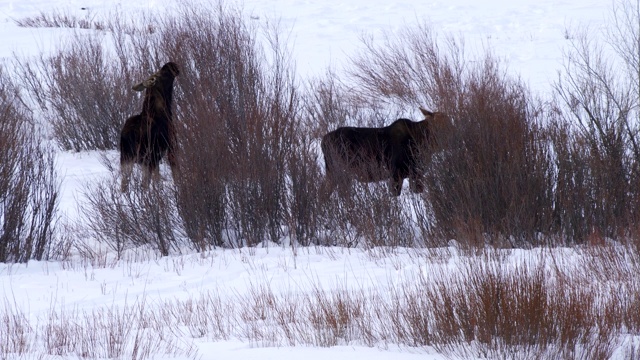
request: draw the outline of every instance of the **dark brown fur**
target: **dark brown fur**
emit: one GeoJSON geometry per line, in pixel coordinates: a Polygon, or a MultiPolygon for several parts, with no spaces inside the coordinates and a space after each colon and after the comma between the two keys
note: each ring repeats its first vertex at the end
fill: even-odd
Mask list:
{"type": "Polygon", "coordinates": [[[376,182],[389,179],[389,188],[391,193],[397,197],[401,194],[403,179],[409,178],[411,190],[416,193],[424,191],[422,166],[426,164],[429,159],[433,147],[432,134],[433,122],[443,122],[448,120],[442,113],[433,113],[420,108],[425,117],[423,121],[416,122],[406,119],[399,119],[387,126],[380,128],[342,127],[326,134],[323,138],[321,144],[322,151],[325,159],[326,175],[324,183],[321,189],[321,196],[328,198],[338,185],[345,186],[352,178],[361,182],[376,182]]]}
{"type": "Polygon", "coordinates": [[[145,183],[149,183],[149,176],[159,178],[159,164],[166,152],[170,167],[175,171],[176,163],[174,151],[175,141],[175,132],[172,113],[172,98],[174,78],[179,74],[179,68],[174,62],[168,62],[161,69],[146,80],[133,86],[133,90],[140,91],[145,90],[142,112],[127,119],[121,131],[120,144],[120,162],[123,175],[122,182],[122,190],[127,191],[132,168],[135,163],[142,165],[145,169],[145,183]]]}

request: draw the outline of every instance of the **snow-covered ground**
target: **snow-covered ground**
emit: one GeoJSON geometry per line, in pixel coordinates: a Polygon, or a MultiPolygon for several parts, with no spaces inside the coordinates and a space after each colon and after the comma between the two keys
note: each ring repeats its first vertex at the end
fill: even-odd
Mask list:
{"type": "MultiPolygon", "coordinates": [[[[305,249],[295,254],[291,249],[272,248],[218,251],[204,255],[194,254],[155,260],[150,257],[106,264],[35,262],[24,265],[0,265],[0,302],[10,309],[18,309],[35,323],[45,321],[53,310],[67,308],[81,311],[132,304],[143,298],[151,304],[174,299],[187,300],[211,291],[230,298],[243,295],[257,281],[264,281],[279,291],[296,291],[318,285],[328,289],[338,286],[369,288],[392,283],[411,276],[424,275],[425,269],[409,255],[389,259],[359,250],[335,249],[305,249]]],[[[319,0],[244,0],[243,5],[248,21],[264,22],[279,18],[282,28],[288,31],[294,57],[301,78],[322,74],[328,66],[340,67],[361,48],[360,36],[371,35],[378,38],[412,24],[428,23],[443,36],[452,35],[463,38],[469,51],[492,51],[507,64],[509,71],[522,77],[536,91],[549,91],[551,82],[562,67],[562,53],[575,31],[586,26],[596,31],[604,29],[613,2],[598,0],[488,0],[479,2],[471,0],[388,1],[374,0],[331,1],[319,0]]],[[[0,57],[9,62],[14,53],[20,56],[36,55],[62,43],[69,30],[22,28],[13,21],[56,9],[80,16],[99,16],[117,10],[134,15],[141,11],[159,11],[176,4],[169,0],[123,1],[89,0],[0,0],[0,57]]],[[[441,355],[413,349],[354,346],[339,346],[327,348],[295,347],[263,347],[237,340],[215,342],[195,341],[201,359],[354,359],[442,359],[441,355]]],[[[61,212],[72,219],[77,216],[76,200],[83,183],[106,172],[96,153],[61,153],[58,159],[59,173],[64,176],[61,212]]]]}
{"type": "MultiPolygon", "coordinates": [[[[549,81],[554,79],[561,66],[562,52],[570,38],[581,28],[587,27],[595,31],[604,29],[614,1],[590,0],[527,0],[519,1],[491,0],[479,2],[467,0],[399,1],[361,0],[350,1],[292,0],[278,0],[272,1],[246,0],[241,3],[249,20],[263,22],[279,20],[282,27],[289,35],[300,74],[304,76],[322,73],[329,66],[339,67],[360,48],[360,38],[364,35],[372,35],[379,38],[384,34],[391,34],[404,27],[424,22],[439,30],[442,36],[453,35],[464,39],[469,51],[483,51],[489,49],[505,61],[513,72],[529,82],[533,88],[542,91],[548,89],[549,81]]],[[[118,10],[132,14],[175,6],[176,2],[168,0],[126,2],[89,0],[19,1],[2,0],[0,4],[0,30],[3,36],[0,46],[0,57],[10,56],[14,52],[27,54],[48,49],[53,44],[58,43],[66,30],[18,28],[12,20],[57,9],[73,15],[91,18],[118,10]]]]}

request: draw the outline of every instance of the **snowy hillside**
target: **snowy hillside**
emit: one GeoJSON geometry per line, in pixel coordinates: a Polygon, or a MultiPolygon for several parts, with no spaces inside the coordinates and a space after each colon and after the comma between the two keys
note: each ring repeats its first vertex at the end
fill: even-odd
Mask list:
{"type": "MultiPolygon", "coordinates": [[[[604,30],[612,5],[609,1],[560,1],[550,0],[515,2],[496,0],[475,3],[467,0],[407,2],[363,1],[335,2],[289,0],[281,1],[259,1],[247,0],[242,3],[248,18],[256,22],[280,21],[283,29],[289,30],[290,43],[301,75],[323,73],[327,66],[339,67],[359,50],[361,36],[382,37],[408,25],[425,22],[440,30],[442,36],[452,35],[462,37],[471,52],[489,50],[501,57],[513,72],[528,80],[535,89],[547,90],[550,81],[556,78],[556,73],[561,67],[562,52],[567,44],[567,38],[585,26],[597,31],[604,30]]],[[[79,1],[3,1],[1,6],[2,30],[6,35],[0,46],[0,56],[7,57],[14,53],[33,54],[52,46],[65,30],[47,29],[21,29],[11,20],[57,9],[77,16],[91,18],[103,16],[114,10],[122,10],[128,13],[163,10],[176,4],[166,0],[138,2],[79,1]]]]}

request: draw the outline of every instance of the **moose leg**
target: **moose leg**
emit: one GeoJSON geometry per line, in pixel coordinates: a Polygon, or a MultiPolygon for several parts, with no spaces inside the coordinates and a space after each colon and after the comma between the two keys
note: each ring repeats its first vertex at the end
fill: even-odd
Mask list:
{"type": "Polygon", "coordinates": [[[130,179],[132,173],[133,167],[133,163],[131,162],[121,162],[121,192],[127,192],[129,191],[129,187],[130,179]]]}
{"type": "Polygon", "coordinates": [[[148,189],[151,182],[155,183],[153,184],[159,183],[161,179],[160,176],[159,167],[160,166],[151,164],[148,166],[144,168],[143,175],[142,183],[144,189],[148,189]]]}
{"type": "Polygon", "coordinates": [[[325,176],[325,177],[320,187],[319,192],[319,197],[321,202],[325,202],[328,200],[335,189],[336,188],[336,184],[329,176],[325,176]]]}
{"type": "MultiPolygon", "coordinates": [[[[322,202],[326,202],[339,185],[340,177],[340,170],[343,165],[339,161],[339,157],[337,152],[334,148],[327,146],[323,139],[322,149],[325,159],[325,176],[319,190],[319,197],[322,202]]],[[[340,186],[339,191],[342,191],[342,186],[340,186]]]]}
{"type": "Polygon", "coordinates": [[[410,188],[413,193],[421,193],[424,191],[424,187],[423,178],[421,175],[416,175],[409,178],[410,188]]]}
{"type": "Polygon", "coordinates": [[[150,175],[152,171],[148,167],[144,167],[142,170],[142,188],[146,190],[148,188],[151,181],[151,175],[150,175]]]}
{"type": "Polygon", "coordinates": [[[389,182],[389,189],[392,195],[396,196],[400,195],[402,190],[403,178],[397,176],[393,176],[391,180],[389,182]]]}
{"type": "Polygon", "coordinates": [[[161,182],[161,178],[159,168],[157,165],[151,172],[151,181],[155,184],[157,184],[161,182]]]}
{"type": "Polygon", "coordinates": [[[173,147],[169,147],[167,154],[167,157],[168,163],[170,167],[173,180],[175,182],[179,173],[179,169],[176,160],[173,149],[173,147]]]}

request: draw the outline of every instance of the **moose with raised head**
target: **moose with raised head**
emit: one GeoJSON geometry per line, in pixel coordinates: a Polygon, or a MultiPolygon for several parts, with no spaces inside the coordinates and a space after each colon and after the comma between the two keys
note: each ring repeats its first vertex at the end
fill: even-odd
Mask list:
{"type": "Polygon", "coordinates": [[[362,182],[376,182],[389,179],[389,191],[395,196],[400,196],[402,189],[403,179],[408,178],[412,192],[419,193],[424,190],[423,176],[424,172],[424,167],[428,162],[436,144],[433,134],[434,129],[441,129],[450,122],[445,114],[438,112],[432,112],[419,108],[425,118],[421,121],[414,121],[402,118],[385,127],[379,128],[353,127],[341,127],[328,133],[322,138],[321,147],[325,159],[326,175],[320,190],[320,196],[326,200],[339,185],[344,190],[346,185],[353,179],[362,182]]]}
{"type": "Polygon", "coordinates": [[[175,77],[180,73],[178,66],[172,62],[168,62],[158,71],[145,80],[133,86],[134,91],[145,91],[142,110],[140,114],[129,117],[126,121],[121,131],[120,142],[120,161],[122,176],[121,191],[127,192],[133,167],[137,163],[144,167],[144,185],[148,185],[151,177],[159,181],[159,164],[166,153],[172,172],[176,169],[175,148],[175,128],[173,123],[172,106],[173,85],[175,77]]]}

